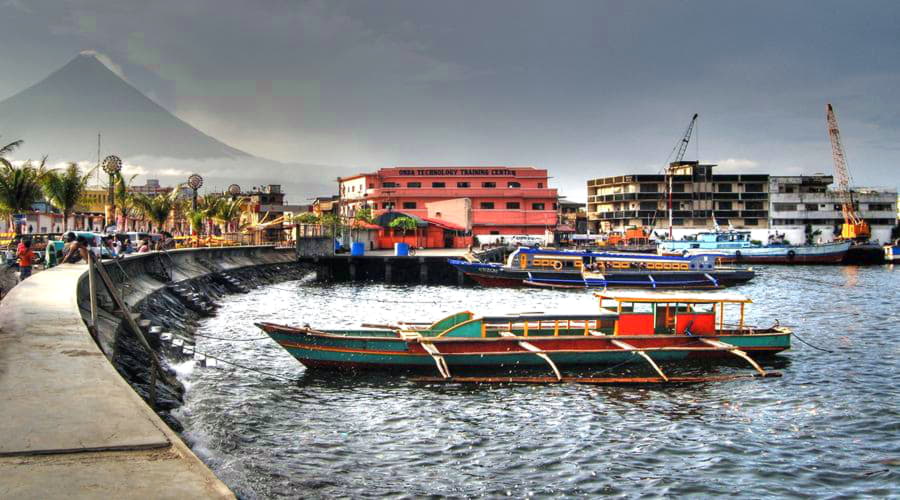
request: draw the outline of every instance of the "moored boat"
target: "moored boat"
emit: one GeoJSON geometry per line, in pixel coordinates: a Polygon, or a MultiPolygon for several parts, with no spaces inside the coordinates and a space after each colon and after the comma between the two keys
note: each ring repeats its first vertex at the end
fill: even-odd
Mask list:
{"type": "Polygon", "coordinates": [[[851,245],[851,241],[838,241],[830,243],[803,245],[791,245],[783,243],[773,243],[766,245],[751,240],[751,231],[729,231],[698,232],[692,239],[663,241],[658,244],[658,254],[663,255],[678,255],[688,257],[698,255],[710,255],[725,263],[809,264],[818,264],[841,263],[851,245]]]}
{"type": "Polygon", "coordinates": [[[581,314],[554,314],[532,313],[491,316],[478,316],[466,310],[431,323],[400,323],[396,325],[377,325],[351,330],[328,330],[263,323],[256,324],[307,368],[370,369],[435,369],[442,379],[451,379],[458,368],[508,369],[520,367],[546,367],[555,381],[566,380],[560,369],[571,366],[594,366],[637,362],[649,364],[657,375],[641,380],[660,382],[674,381],[659,366],[659,362],[681,362],[697,359],[710,361],[741,358],[748,362],[762,376],[769,374],[753,358],[772,355],[789,348],[791,331],[776,324],[767,328],[749,326],[744,323],[744,307],[752,301],[742,295],[727,293],[669,293],[649,292],[615,293],[609,291],[596,294],[601,304],[599,311],[581,314]],[[740,309],[739,320],[733,324],[725,323],[725,305],[740,309]]]}
{"type": "Polygon", "coordinates": [[[885,261],[891,262],[900,261],[900,239],[893,241],[893,245],[889,243],[884,245],[885,261]]]}
{"type": "Polygon", "coordinates": [[[682,289],[715,289],[744,283],[752,279],[756,273],[751,269],[727,268],[717,265],[714,257],[700,255],[688,257],[639,254],[615,252],[566,251],[549,249],[523,248],[515,250],[507,259],[506,264],[450,259],[449,263],[464,274],[483,286],[534,286],[564,288],[611,288],[682,289]]]}

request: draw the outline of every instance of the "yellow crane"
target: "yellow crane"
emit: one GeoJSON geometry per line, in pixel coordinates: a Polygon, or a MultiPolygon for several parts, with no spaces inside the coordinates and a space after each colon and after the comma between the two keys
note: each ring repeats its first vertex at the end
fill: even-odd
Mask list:
{"type": "Polygon", "coordinates": [[[840,237],[847,240],[862,241],[868,240],[871,234],[869,226],[857,213],[853,203],[850,187],[850,176],[847,166],[846,159],[835,114],[830,102],[827,106],[827,126],[832,148],[835,174],[837,178],[837,192],[841,200],[842,213],[844,221],[840,237]]]}

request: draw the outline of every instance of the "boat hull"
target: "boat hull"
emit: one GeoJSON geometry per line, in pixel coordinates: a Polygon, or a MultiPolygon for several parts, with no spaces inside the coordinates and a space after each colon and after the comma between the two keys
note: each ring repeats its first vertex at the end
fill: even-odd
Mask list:
{"type": "Polygon", "coordinates": [[[772,264],[834,264],[841,263],[850,247],[851,242],[840,242],[818,245],[796,246],[780,246],[706,249],[702,248],[682,249],[665,248],[664,244],[660,246],[660,252],[664,255],[680,255],[685,256],[710,255],[725,263],[772,264]]]}
{"type": "MultiPolygon", "coordinates": [[[[296,359],[309,368],[354,369],[435,369],[435,360],[418,341],[406,341],[397,336],[391,337],[353,336],[310,334],[301,329],[269,324],[258,324],[261,328],[296,359]]],[[[679,335],[619,336],[605,336],[527,337],[527,342],[547,353],[558,367],[609,365],[644,362],[642,358],[629,351],[616,347],[612,340],[626,341],[631,345],[642,350],[655,361],[672,362],[695,360],[717,360],[735,358],[727,349],[706,348],[699,338],[679,335]]],[[[548,367],[547,362],[521,346],[522,336],[513,339],[499,338],[476,338],[428,339],[429,343],[437,348],[450,368],[471,368],[498,369],[528,367],[548,367]]],[[[790,347],[790,333],[777,332],[764,334],[724,335],[704,338],[725,342],[739,348],[754,357],[773,355],[790,347]]]]}
{"type": "Polygon", "coordinates": [[[672,271],[624,270],[602,273],[602,277],[585,276],[581,272],[517,269],[494,264],[472,263],[464,261],[450,260],[450,264],[482,286],[497,287],[541,286],[567,288],[632,288],[655,289],[713,289],[738,285],[750,281],[755,275],[754,271],[739,269],[695,271],[672,271]]]}

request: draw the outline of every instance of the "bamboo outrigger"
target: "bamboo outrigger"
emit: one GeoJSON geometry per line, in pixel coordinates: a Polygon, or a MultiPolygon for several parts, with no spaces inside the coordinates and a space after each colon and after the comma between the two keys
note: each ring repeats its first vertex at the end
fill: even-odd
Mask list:
{"type": "Polygon", "coordinates": [[[262,323],[257,325],[308,368],[399,369],[437,369],[439,376],[419,379],[425,381],[539,383],[544,382],[615,383],[684,383],[731,379],[737,376],[675,377],[667,375],[659,363],[685,361],[694,359],[715,360],[738,358],[748,362],[760,377],[779,376],[763,369],[754,358],[775,354],[790,347],[790,329],[776,325],[769,328],[756,328],[745,324],[744,307],[752,301],[742,295],[730,293],[709,293],[611,292],[596,293],[601,305],[599,311],[591,314],[558,314],[528,313],[493,316],[477,316],[468,310],[454,314],[433,323],[400,323],[396,325],[368,325],[358,330],[327,330],[262,323]],[[633,362],[648,364],[658,376],[631,379],[615,378],[576,378],[564,376],[560,368],[572,366],[619,365],[633,362]],[[465,368],[504,368],[545,366],[553,377],[457,377],[455,371],[465,368]],[[736,325],[725,324],[725,305],[739,307],[739,321],[736,325]]]}

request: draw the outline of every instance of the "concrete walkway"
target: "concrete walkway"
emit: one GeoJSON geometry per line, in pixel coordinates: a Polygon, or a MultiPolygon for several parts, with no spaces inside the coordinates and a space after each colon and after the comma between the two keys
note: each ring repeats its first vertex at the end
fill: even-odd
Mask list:
{"type": "Polygon", "coordinates": [[[77,283],[88,267],[82,264],[60,266],[37,274],[15,287],[0,304],[0,469],[0,498],[234,498],[232,494],[144,402],[119,375],[91,338],[80,314],[76,296],[77,283]]]}

